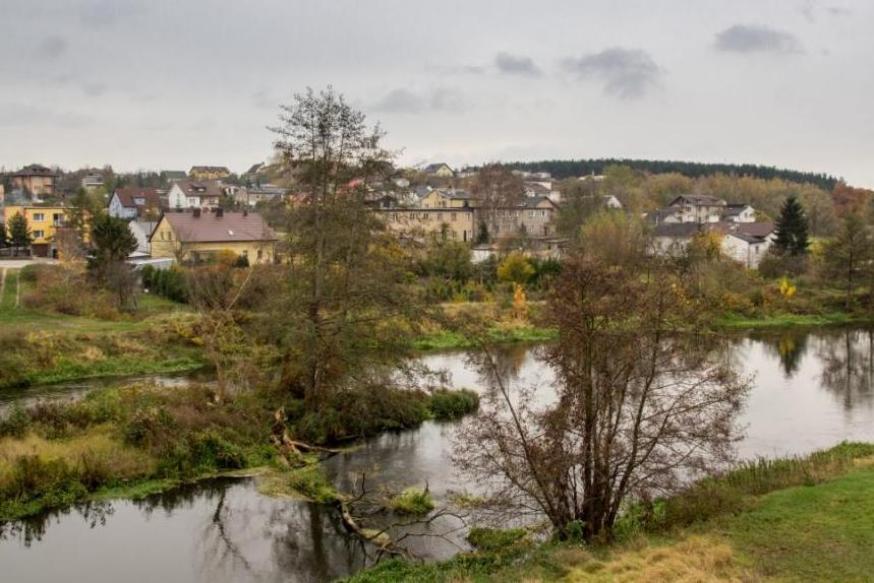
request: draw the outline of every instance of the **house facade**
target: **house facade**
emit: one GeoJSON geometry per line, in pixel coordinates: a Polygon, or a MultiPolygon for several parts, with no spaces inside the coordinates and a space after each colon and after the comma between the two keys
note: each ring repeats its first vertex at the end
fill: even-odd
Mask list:
{"type": "Polygon", "coordinates": [[[192,209],[197,208],[206,209],[218,207],[224,193],[223,186],[216,180],[201,181],[191,180],[182,180],[172,183],[167,195],[168,199],[168,205],[170,209],[192,209]]]}
{"type": "Polygon", "coordinates": [[[464,242],[473,242],[475,234],[474,212],[472,208],[458,207],[434,208],[396,208],[377,208],[373,210],[382,218],[389,230],[401,236],[421,241],[426,239],[430,236],[445,236],[452,240],[464,242]]]}
{"type": "Polygon", "coordinates": [[[244,257],[252,264],[265,264],[274,262],[275,254],[276,236],[259,214],[247,212],[225,212],[220,208],[205,211],[199,208],[188,211],[167,212],[160,219],[149,239],[152,258],[162,257],[175,258],[181,261],[206,261],[222,253],[232,253],[239,257],[244,257]]]}
{"type": "Polygon", "coordinates": [[[448,189],[434,189],[428,191],[419,199],[419,207],[427,209],[456,208],[467,208],[473,206],[473,199],[471,195],[465,191],[448,189]]]}
{"type": "Polygon", "coordinates": [[[124,219],[149,218],[157,219],[161,212],[162,206],[160,195],[156,188],[148,188],[126,187],[116,189],[110,199],[108,207],[108,215],[124,219]]]}
{"type": "Polygon", "coordinates": [[[715,223],[662,223],[654,228],[652,234],[652,252],[656,255],[678,257],[683,255],[694,237],[707,233],[717,233],[720,238],[720,250],[723,256],[736,261],[751,269],[756,269],[775,239],[775,228],[772,222],[733,222],[723,221],[715,223]]]}
{"type": "Polygon", "coordinates": [[[554,215],[558,208],[555,202],[545,196],[525,197],[519,205],[498,207],[493,209],[477,208],[477,223],[484,222],[488,228],[490,237],[497,240],[519,237],[528,237],[534,239],[548,238],[555,236],[554,222],[554,215]]]}
{"type": "Polygon", "coordinates": [[[57,178],[55,171],[47,167],[36,164],[32,164],[23,168],[11,176],[12,190],[19,189],[33,196],[53,195],[55,191],[56,180],[57,178]]]}
{"type": "Polygon", "coordinates": [[[427,166],[423,169],[425,174],[440,178],[451,178],[455,176],[455,172],[447,163],[434,163],[427,166]]]}
{"type": "Polygon", "coordinates": [[[10,205],[2,208],[2,216],[3,222],[8,228],[9,222],[16,214],[21,214],[26,220],[32,239],[31,250],[34,255],[42,257],[51,257],[57,254],[56,236],[58,229],[65,227],[67,220],[67,208],[60,206],[26,206],[10,205]]]}

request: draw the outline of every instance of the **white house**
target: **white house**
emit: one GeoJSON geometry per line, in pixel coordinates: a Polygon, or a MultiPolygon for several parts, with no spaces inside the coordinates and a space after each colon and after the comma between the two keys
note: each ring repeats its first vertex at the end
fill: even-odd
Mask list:
{"type": "Polygon", "coordinates": [[[723,213],[722,218],[723,221],[739,223],[752,223],[756,221],[756,214],[755,210],[751,205],[744,203],[729,203],[726,207],[723,213]]]}
{"type": "Polygon", "coordinates": [[[157,190],[153,188],[124,187],[116,189],[109,201],[108,210],[109,215],[116,218],[133,219],[151,214],[156,218],[160,213],[162,206],[160,196],[157,190]]]}
{"type": "Polygon", "coordinates": [[[670,214],[670,219],[665,222],[693,223],[715,223],[720,221],[727,206],[726,201],[707,195],[681,195],[672,200],[664,211],[670,214]]]}
{"type": "Polygon", "coordinates": [[[219,182],[214,180],[201,181],[181,180],[173,183],[168,193],[168,204],[171,209],[202,208],[218,207],[221,198],[224,193],[223,185],[219,182]]]}
{"type": "Polygon", "coordinates": [[[137,246],[136,251],[146,255],[150,254],[150,246],[149,239],[158,221],[143,221],[133,220],[128,223],[128,228],[137,240],[137,246]]]}

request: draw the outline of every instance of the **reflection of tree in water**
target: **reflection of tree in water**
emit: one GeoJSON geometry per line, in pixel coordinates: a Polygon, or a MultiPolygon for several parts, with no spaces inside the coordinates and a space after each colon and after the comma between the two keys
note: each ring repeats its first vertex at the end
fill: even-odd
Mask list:
{"type": "Polygon", "coordinates": [[[518,380],[520,373],[529,353],[533,351],[536,358],[542,354],[541,347],[524,345],[512,345],[499,348],[494,351],[495,371],[505,383],[512,384],[512,381],[518,380]]]}
{"type": "Polygon", "coordinates": [[[822,361],[823,367],[820,379],[823,386],[830,391],[841,397],[845,410],[849,411],[860,404],[872,404],[872,380],[874,380],[874,331],[845,330],[834,336],[823,337],[818,350],[818,356],[822,361]]]}
{"type": "Polygon", "coordinates": [[[788,330],[775,335],[767,335],[761,339],[768,352],[773,355],[779,358],[782,368],[787,379],[791,379],[798,370],[801,360],[808,348],[809,331],[801,330],[788,330]]]}
{"type": "Polygon", "coordinates": [[[90,501],[85,503],[78,504],[73,507],[44,513],[27,519],[5,523],[0,523],[0,540],[18,538],[26,547],[30,547],[33,542],[42,540],[51,523],[58,523],[63,518],[75,511],[87,522],[90,528],[105,525],[108,517],[114,513],[114,509],[109,501],[90,501]]]}

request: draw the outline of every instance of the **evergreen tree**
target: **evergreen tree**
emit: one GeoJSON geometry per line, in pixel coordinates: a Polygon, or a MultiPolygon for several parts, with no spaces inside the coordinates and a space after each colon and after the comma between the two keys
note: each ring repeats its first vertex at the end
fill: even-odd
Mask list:
{"type": "Polygon", "coordinates": [[[32,236],[26,218],[20,213],[16,213],[9,221],[8,230],[8,237],[10,245],[15,248],[20,248],[29,247],[32,241],[32,236]]]}
{"type": "Polygon", "coordinates": [[[0,223],[0,248],[3,248],[7,246],[7,234],[6,227],[4,223],[0,223]]]}
{"type": "Polygon", "coordinates": [[[113,292],[116,296],[118,307],[122,309],[132,309],[136,307],[135,296],[136,282],[131,266],[125,262],[127,258],[137,248],[137,242],[126,221],[102,213],[93,219],[91,231],[91,239],[93,247],[93,256],[89,260],[89,271],[98,284],[113,292]]]}
{"type": "Polygon", "coordinates": [[[809,242],[808,237],[808,222],[803,208],[794,195],[790,195],[783,204],[780,216],[776,222],[776,238],[773,244],[779,253],[797,256],[807,254],[809,242]]]}

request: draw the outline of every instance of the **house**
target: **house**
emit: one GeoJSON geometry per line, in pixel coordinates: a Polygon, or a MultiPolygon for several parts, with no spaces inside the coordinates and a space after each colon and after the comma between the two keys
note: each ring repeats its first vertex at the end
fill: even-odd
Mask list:
{"type": "Polygon", "coordinates": [[[286,195],[286,189],[270,184],[261,184],[263,185],[237,188],[233,191],[233,198],[237,203],[253,207],[259,203],[281,199],[286,195]]]}
{"type": "Polygon", "coordinates": [[[170,209],[207,208],[218,207],[221,198],[225,193],[222,184],[215,180],[202,181],[190,180],[181,180],[173,183],[168,192],[168,205],[170,209]]]}
{"type": "Polygon", "coordinates": [[[184,180],[188,178],[188,176],[185,171],[177,170],[165,170],[160,173],[161,180],[165,183],[175,182],[180,180],[184,180]]]}
{"type": "Polygon", "coordinates": [[[182,261],[206,261],[221,253],[232,253],[240,257],[245,257],[251,263],[273,263],[275,255],[276,236],[259,214],[245,211],[241,212],[226,212],[219,208],[208,210],[196,208],[189,211],[166,212],[160,219],[149,239],[152,257],[174,257],[182,261]]]}
{"type": "Polygon", "coordinates": [[[744,203],[728,203],[722,215],[722,221],[741,223],[752,223],[756,221],[756,211],[751,205],[744,203]]]}
{"type": "Polygon", "coordinates": [[[427,209],[442,208],[466,208],[472,206],[473,198],[467,191],[451,189],[434,189],[428,191],[420,200],[420,206],[427,209]]]}
{"type": "Polygon", "coordinates": [[[727,207],[726,201],[707,195],[690,195],[680,195],[670,202],[667,209],[670,213],[668,222],[691,223],[712,223],[719,222],[727,207]]]}
{"type": "Polygon", "coordinates": [[[137,245],[136,252],[140,254],[149,255],[151,251],[151,247],[149,241],[151,235],[157,225],[157,221],[152,221],[132,220],[128,222],[128,228],[137,240],[137,245]]]}
{"type": "Polygon", "coordinates": [[[455,176],[455,172],[450,166],[445,163],[434,163],[426,166],[423,170],[426,175],[442,178],[451,178],[455,176]]]}
{"type": "Polygon", "coordinates": [[[37,164],[32,164],[23,168],[11,176],[11,181],[12,189],[19,189],[24,191],[32,196],[54,195],[57,176],[55,171],[47,167],[37,164]]]}
{"type": "Polygon", "coordinates": [[[125,187],[116,189],[109,201],[108,210],[109,215],[117,218],[132,219],[147,217],[157,218],[161,214],[162,206],[160,195],[157,189],[151,188],[125,187]]]}
{"type": "Polygon", "coordinates": [[[428,208],[378,207],[373,210],[384,220],[388,229],[400,236],[418,241],[422,241],[431,236],[439,236],[462,242],[472,242],[475,236],[474,210],[469,207],[458,206],[442,208],[428,208]]]}
{"type": "Polygon", "coordinates": [[[26,219],[32,240],[31,250],[34,255],[44,257],[53,257],[57,255],[57,248],[56,239],[57,231],[66,225],[67,217],[67,208],[60,206],[30,206],[8,205],[0,209],[3,224],[8,226],[9,222],[16,214],[20,214],[26,219]]]}
{"type": "Polygon", "coordinates": [[[721,237],[720,249],[724,256],[739,262],[748,268],[757,268],[761,259],[773,243],[775,230],[773,222],[730,222],[724,221],[716,223],[663,223],[655,226],[653,230],[652,248],[653,254],[665,256],[681,256],[695,236],[705,233],[718,233],[721,237]]]}
{"type": "Polygon", "coordinates": [[[553,219],[558,207],[555,202],[545,196],[524,197],[518,205],[497,207],[492,209],[477,208],[477,222],[485,222],[492,239],[505,239],[523,236],[535,239],[553,237],[555,233],[553,219]]]}
{"type": "Polygon", "coordinates": [[[189,170],[189,175],[191,179],[199,181],[220,180],[226,178],[232,174],[227,167],[221,166],[194,166],[189,170]]]}
{"type": "Polygon", "coordinates": [[[86,174],[81,180],[81,187],[87,191],[92,192],[103,187],[104,185],[104,177],[100,174],[86,174]]]}

